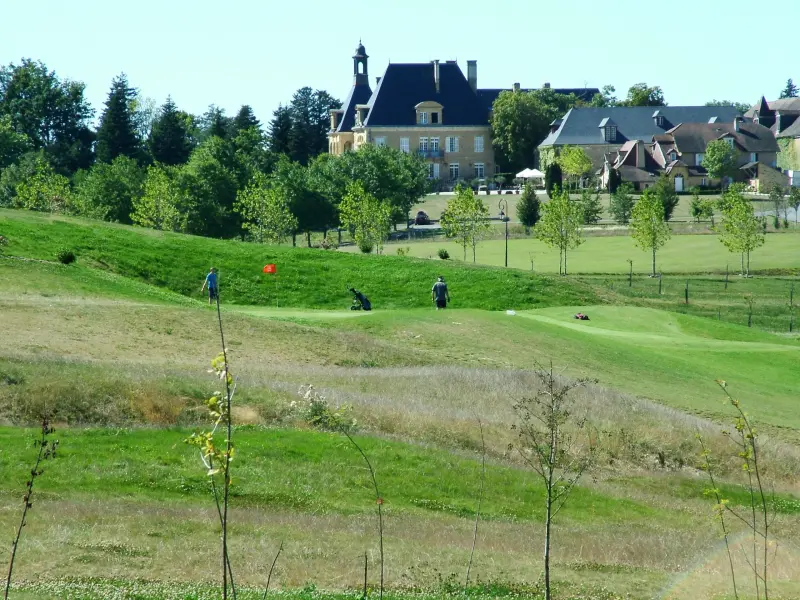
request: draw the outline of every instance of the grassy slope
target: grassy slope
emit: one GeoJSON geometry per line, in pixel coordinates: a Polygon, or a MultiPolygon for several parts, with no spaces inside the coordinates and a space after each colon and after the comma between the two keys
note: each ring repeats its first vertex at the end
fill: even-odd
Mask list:
{"type": "Polygon", "coordinates": [[[316,250],[216,240],[62,217],[45,216],[22,211],[0,210],[0,232],[11,241],[4,251],[8,255],[50,260],[59,248],[68,247],[76,252],[80,266],[97,267],[152,284],[186,296],[198,298],[201,285],[210,265],[219,268],[221,289],[227,303],[275,305],[275,280],[262,273],[263,264],[273,262],[278,265],[278,297],[280,305],[309,308],[340,308],[349,306],[351,297],[347,289],[352,286],[364,291],[378,308],[405,308],[430,306],[430,287],[438,274],[444,274],[453,287],[459,290],[457,300],[460,306],[489,309],[504,308],[508,300],[521,307],[549,306],[593,301],[594,296],[590,289],[579,284],[520,272],[478,267],[465,269],[462,265],[397,258],[353,255],[316,250]]]}
{"type": "MultiPolygon", "coordinates": [[[[676,235],[657,253],[657,269],[665,273],[724,273],[727,263],[734,272],[738,268],[740,257],[727,251],[716,235],[676,235]]],[[[633,260],[635,273],[647,273],[651,271],[652,254],[636,247],[631,236],[588,236],[580,247],[568,253],[568,269],[570,273],[628,273],[628,259],[633,260]]],[[[751,254],[751,272],[775,269],[800,269],[800,233],[769,233],[765,244],[751,254]]],[[[558,273],[559,254],[557,249],[550,248],[538,239],[511,239],[508,244],[509,266],[530,271],[532,254],[535,272],[558,273]]],[[[436,241],[408,242],[387,245],[386,254],[394,253],[395,246],[410,247],[410,256],[435,258],[439,248],[446,248],[453,260],[462,260],[463,250],[456,242],[443,238],[436,241]]],[[[476,256],[479,264],[500,266],[504,264],[505,242],[501,239],[491,239],[478,243],[476,256]]],[[[468,249],[467,261],[472,263],[471,249],[468,249]]],[[[347,252],[356,252],[354,247],[346,247],[347,252]]]]}

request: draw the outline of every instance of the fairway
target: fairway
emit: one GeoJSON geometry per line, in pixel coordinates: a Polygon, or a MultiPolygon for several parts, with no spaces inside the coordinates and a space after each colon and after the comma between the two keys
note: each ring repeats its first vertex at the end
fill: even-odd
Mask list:
{"type": "MultiPolygon", "coordinates": [[[[675,235],[658,251],[656,261],[658,271],[665,273],[694,273],[725,272],[726,264],[734,274],[739,271],[740,255],[728,252],[717,235],[675,235]]],[[[628,259],[633,260],[634,274],[649,273],[652,269],[652,254],[638,248],[630,236],[608,236],[586,237],[582,246],[568,252],[568,270],[569,274],[627,273],[629,268],[628,259]]],[[[751,253],[751,272],[775,269],[800,269],[800,232],[767,234],[765,245],[751,253]]],[[[531,262],[535,272],[558,273],[559,252],[532,237],[528,239],[509,239],[508,244],[508,266],[531,271],[531,262]]],[[[463,260],[463,248],[451,240],[442,237],[435,241],[393,244],[386,244],[385,254],[394,254],[397,247],[410,248],[409,256],[439,260],[436,254],[441,247],[447,249],[453,261],[463,260]]],[[[505,241],[494,239],[480,242],[477,247],[476,259],[479,264],[504,266],[505,241]]],[[[472,262],[472,248],[467,248],[467,262],[472,262]]],[[[346,246],[345,251],[357,252],[357,248],[346,246]]]]}

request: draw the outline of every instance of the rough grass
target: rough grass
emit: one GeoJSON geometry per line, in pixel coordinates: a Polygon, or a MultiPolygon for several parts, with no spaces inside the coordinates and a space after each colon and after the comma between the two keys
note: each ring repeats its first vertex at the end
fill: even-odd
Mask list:
{"type": "Polygon", "coordinates": [[[78,275],[70,275],[72,289],[82,287],[81,280],[99,277],[81,270],[91,267],[108,271],[189,297],[201,299],[200,289],[209,266],[217,266],[220,274],[220,288],[226,303],[309,308],[348,308],[352,299],[348,287],[355,287],[367,294],[376,308],[430,307],[430,288],[437,275],[444,275],[457,292],[458,306],[496,310],[509,300],[519,306],[534,307],[592,301],[595,297],[591,290],[573,282],[516,271],[480,267],[468,268],[444,261],[434,262],[389,256],[355,255],[330,251],[217,240],[65,217],[36,214],[24,211],[0,210],[0,231],[10,242],[4,249],[5,255],[53,261],[56,250],[65,246],[76,252],[78,275]],[[265,263],[278,264],[278,280],[261,272],[265,263]]]}

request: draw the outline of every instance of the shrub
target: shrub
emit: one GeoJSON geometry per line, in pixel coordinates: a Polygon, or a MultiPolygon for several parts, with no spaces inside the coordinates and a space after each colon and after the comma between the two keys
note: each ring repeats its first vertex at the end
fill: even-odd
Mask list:
{"type": "Polygon", "coordinates": [[[56,254],[56,259],[61,263],[67,265],[76,261],[76,257],[73,251],[65,248],[59,249],[56,254]]]}
{"type": "Polygon", "coordinates": [[[404,247],[398,247],[395,253],[399,256],[405,256],[409,255],[411,249],[408,247],[402,248],[404,247]]]}
{"type": "Polygon", "coordinates": [[[442,248],[440,248],[437,252],[439,258],[443,260],[448,260],[450,257],[449,253],[446,249],[442,248]]]}
{"type": "Polygon", "coordinates": [[[375,245],[369,240],[363,240],[358,243],[359,248],[362,253],[367,254],[371,253],[375,245]]]}
{"type": "Polygon", "coordinates": [[[332,431],[346,431],[350,433],[356,430],[357,421],[352,417],[352,407],[348,405],[332,406],[325,397],[319,394],[312,385],[301,386],[298,393],[301,399],[291,402],[290,407],[292,413],[310,426],[320,429],[332,431]]]}
{"type": "Polygon", "coordinates": [[[4,245],[5,247],[9,243],[7,238],[1,235],[0,236],[0,253],[2,253],[2,249],[4,245]]]}

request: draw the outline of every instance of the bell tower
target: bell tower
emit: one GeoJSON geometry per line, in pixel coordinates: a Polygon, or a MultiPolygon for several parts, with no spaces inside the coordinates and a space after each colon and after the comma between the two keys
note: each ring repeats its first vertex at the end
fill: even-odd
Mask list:
{"type": "Polygon", "coordinates": [[[368,56],[364,47],[360,40],[354,56],[353,55],[354,65],[354,86],[368,85],[368,56]]]}

